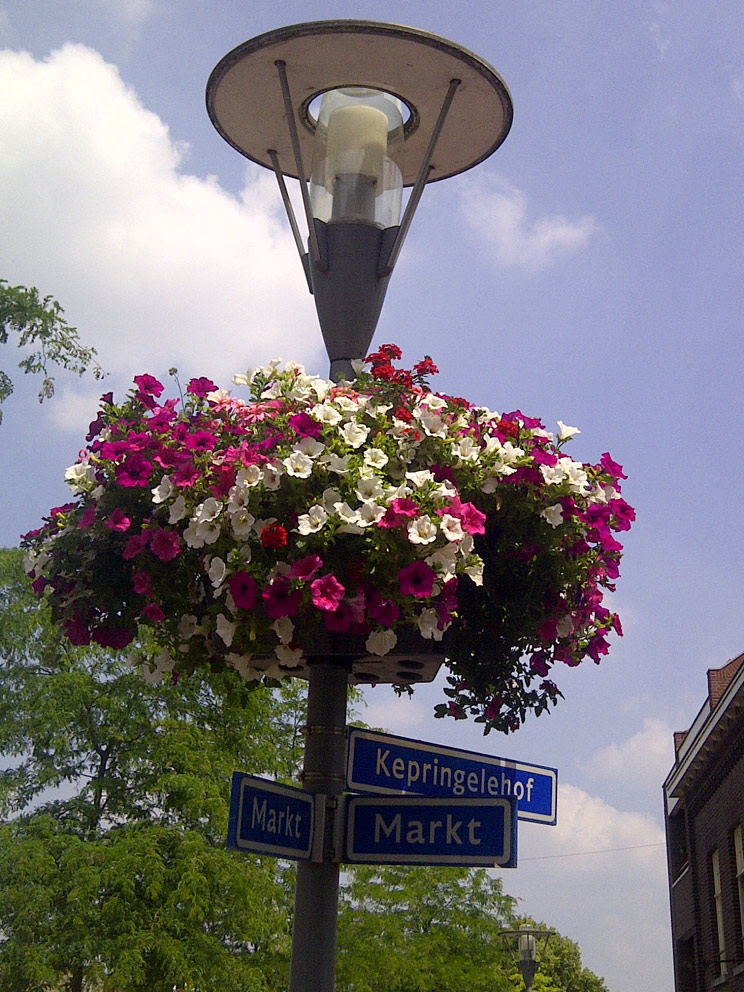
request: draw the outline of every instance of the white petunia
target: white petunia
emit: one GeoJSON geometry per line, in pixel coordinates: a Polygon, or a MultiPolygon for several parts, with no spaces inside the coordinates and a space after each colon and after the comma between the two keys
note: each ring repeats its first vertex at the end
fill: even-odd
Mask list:
{"type": "Polygon", "coordinates": [[[309,413],[316,421],[331,426],[337,425],[342,419],[341,413],[330,403],[320,403],[315,405],[310,409],[309,413]]]}
{"type": "Polygon", "coordinates": [[[573,618],[569,615],[564,615],[559,620],[556,628],[558,637],[564,638],[569,636],[573,630],[574,625],[573,618]]]}
{"type": "Polygon", "coordinates": [[[341,429],[341,433],[346,443],[355,449],[359,448],[366,440],[371,429],[365,425],[357,423],[356,421],[352,421],[345,424],[341,429]]]}
{"type": "Polygon", "coordinates": [[[349,471],[349,467],[350,455],[346,455],[342,457],[332,453],[321,460],[322,462],[329,471],[342,476],[347,475],[349,471]]]}
{"type": "Polygon", "coordinates": [[[242,541],[248,539],[252,532],[255,521],[254,517],[245,506],[237,509],[230,514],[230,523],[234,534],[237,539],[242,541]]]}
{"type": "Polygon", "coordinates": [[[439,619],[435,610],[430,608],[425,608],[417,618],[417,623],[421,636],[425,639],[432,639],[436,641],[442,640],[443,634],[443,630],[438,629],[439,619]]]}
{"type": "Polygon", "coordinates": [[[208,570],[208,575],[214,588],[218,588],[224,580],[226,572],[226,564],[219,556],[215,556],[210,559],[208,570]]]}
{"type": "Polygon", "coordinates": [[[366,643],[366,650],[371,654],[382,656],[386,655],[394,648],[397,643],[397,636],[393,630],[387,629],[372,632],[367,638],[366,643]]]}
{"type": "Polygon", "coordinates": [[[557,485],[561,483],[565,476],[564,470],[560,462],[554,465],[540,465],[539,468],[544,480],[547,485],[557,485]]]}
{"type": "Polygon", "coordinates": [[[216,630],[218,635],[227,647],[231,647],[238,625],[236,622],[231,622],[221,613],[216,616],[216,630]]]}
{"type": "Polygon", "coordinates": [[[202,628],[198,625],[196,616],[190,614],[181,616],[177,629],[179,636],[183,641],[187,641],[197,634],[202,632],[202,628]]]}
{"type": "Polygon", "coordinates": [[[276,634],[282,644],[289,644],[292,640],[294,633],[294,624],[288,615],[279,618],[272,623],[272,627],[276,634]]]}
{"type": "Polygon", "coordinates": [[[288,457],[283,459],[283,463],[286,469],[288,475],[297,478],[307,478],[312,474],[313,466],[312,458],[302,452],[297,450],[293,450],[288,457]]]}
{"type": "Polygon", "coordinates": [[[308,535],[320,531],[328,519],[328,514],[322,505],[316,504],[310,508],[308,512],[299,516],[298,521],[298,530],[301,535],[308,535]]]}
{"type": "Polygon", "coordinates": [[[437,528],[436,523],[427,515],[425,514],[409,522],[407,530],[409,541],[415,544],[426,544],[431,543],[437,538],[437,528]]]}
{"type": "Polygon", "coordinates": [[[462,461],[477,461],[480,455],[480,447],[471,436],[466,436],[459,439],[457,443],[453,444],[451,449],[454,456],[462,461]]]}
{"type": "Polygon", "coordinates": [[[164,502],[171,496],[174,491],[174,486],[169,476],[164,475],[161,480],[158,486],[151,489],[152,497],[152,502],[156,504],[160,504],[164,502]]]}
{"type": "Polygon", "coordinates": [[[88,460],[74,464],[65,470],[64,478],[71,490],[76,493],[81,493],[86,491],[95,480],[95,470],[88,460]]]}
{"type": "MultiPolygon", "coordinates": [[[[217,541],[220,535],[221,531],[219,522],[215,520],[207,520],[197,524],[196,531],[197,538],[201,540],[203,544],[211,545],[217,541]]],[[[196,547],[199,545],[193,545],[196,547]]]]}
{"type": "Polygon", "coordinates": [[[420,414],[419,420],[424,431],[428,436],[446,438],[446,425],[443,419],[437,413],[426,411],[420,414]]]}
{"type": "Polygon", "coordinates": [[[366,500],[362,502],[357,515],[357,523],[364,528],[378,523],[386,513],[386,508],[371,500],[366,500]]]}
{"type": "Polygon", "coordinates": [[[569,439],[575,435],[581,433],[580,429],[571,426],[565,425],[562,421],[558,420],[557,423],[559,428],[558,441],[564,441],[569,439]]]}
{"type": "Polygon", "coordinates": [[[434,481],[434,477],[431,471],[427,469],[405,473],[405,478],[411,482],[416,489],[421,489],[428,483],[434,481]]]}
{"type": "Polygon", "coordinates": [[[364,451],[364,463],[371,468],[380,470],[388,463],[389,459],[386,453],[380,448],[373,447],[364,451]]]}
{"type": "Polygon", "coordinates": [[[560,503],[556,503],[542,511],[540,515],[551,527],[556,528],[562,524],[564,520],[563,513],[563,508],[560,503]]]}
{"type": "Polygon", "coordinates": [[[349,506],[348,502],[344,501],[342,502],[337,502],[334,506],[335,511],[343,522],[349,524],[358,524],[359,520],[358,512],[349,506]]]}
{"type": "Polygon", "coordinates": [[[321,503],[326,512],[330,514],[334,511],[336,502],[341,502],[341,494],[337,489],[329,487],[324,490],[321,499],[321,503]]]}
{"type": "Polygon", "coordinates": [[[254,463],[239,470],[236,476],[236,486],[241,488],[245,487],[250,488],[258,484],[262,479],[263,473],[260,467],[254,463]]]}
{"type": "Polygon", "coordinates": [[[222,511],[223,503],[213,497],[209,497],[197,506],[192,517],[199,525],[215,522],[222,511]]]}
{"type": "Polygon", "coordinates": [[[262,480],[264,488],[271,491],[277,491],[280,487],[281,481],[281,477],[284,471],[281,462],[271,462],[264,465],[262,470],[263,476],[262,480]]]}
{"type": "Polygon", "coordinates": [[[441,529],[448,541],[453,542],[462,541],[463,533],[461,520],[447,513],[441,516],[440,525],[441,529]]]}
{"type": "Polygon", "coordinates": [[[477,561],[467,565],[463,571],[465,575],[467,575],[476,586],[482,586],[483,582],[483,578],[484,564],[482,560],[477,561]]]}
{"type": "Polygon", "coordinates": [[[294,450],[298,451],[312,459],[314,459],[321,455],[325,449],[325,445],[309,435],[301,439],[295,446],[294,450]]]}
{"type": "Polygon", "coordinates": [[[380,498],[383,494],[383,488],[379,478],[375,476],[363,477],[359,479],[355,490],[356,494],[360,500],[371,500],[380,498]]]}
{"type": "Polygon", "coordinates": [[[276,645],[275,654],[281,665],[290,668],[295,668],[301,665],[304,661],[302,648],[291,648],[285,644],[276,645]]]}
{"type": "Polygon", "coordinates": [[[184,495],[180,494],[170,506],[169,515],[169,524],[175,524],[186,516],[188,512],[184,495]]]}

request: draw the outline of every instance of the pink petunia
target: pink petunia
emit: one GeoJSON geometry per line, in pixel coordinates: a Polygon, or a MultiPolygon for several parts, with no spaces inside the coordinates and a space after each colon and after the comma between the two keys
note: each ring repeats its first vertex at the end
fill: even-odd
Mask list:
{"type": "Polygon", "coordinates": [[[146,532],[138,534],[130,535],[126,545],[122,553],[123,560],[131,560],[141,553],[147,546],[149,539],[149,534],[146,532]]]}
{"type": "Polygon", "coordinates": [[[413,500],[403,497],[392,500],[385,514],[378,523],[378,527],[390,529],[402,526],[408,521],[416,517],[420,511],[420,507],[413,500]]]}
{"type": "Polygon", "coordinates": [[[330,612],[336,611],[345,593],[345,587],[331,574],[327,574],[312,581],[310,588],[313,605],[318,609],[330,612]]]}
{"type": "Polygon", "coordinates": [[[112,531],[122,533],[127,531],[131,524],[131,520],[120,507],[116,507],[108,520],[103,523],[105,527],[112,531]]]}
{"type": "Polygon", "coordinates": [[[153,590],[151,578],[147,572],[136,572],[132,578],[132,586],[136,594],[151,598],[153,595],[153,590]]]}

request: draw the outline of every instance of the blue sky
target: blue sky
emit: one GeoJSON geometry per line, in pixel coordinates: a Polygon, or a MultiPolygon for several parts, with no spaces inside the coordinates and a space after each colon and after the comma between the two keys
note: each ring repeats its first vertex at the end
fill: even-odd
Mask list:
{"type": "MultiPolygon", "coordinates": [[[[384,687],[368,691],[367,720],[401,734],[557,767],[561,786],[557,827],[524,824],[519,836],[520,868],[504,873],[506,891],[524,898],[523,909],[579,941],[587,964],[606,978],[611,992],[672,989],[660,785],[673,760],[671,732],[689,726],[705,696],[705,668],[720,666],[744,649],[740,608],[744,569],[741,551],[742,433],[744,27],[739,0],[603,3],[586,0],[494,0],[490,3],[297,0],[259,4],[219,0],[0,0],[0,189],[0,276],[56,296],[110,374],[105,386],[121,395],[137,373],[207,375],[228,386],[233,373],[280,355],[324,374],[328,364],[272,175],[252,168],[215,133],[204,108],[208,74],[224,54],[250,37],[284,24],[337,17],[397,21],[442,35],[479,53],[501,73],[515,101],[514,125],[502,149],[475,170],[427,189],[390,286],[375,342],[398,342],[410,364],[429,352],[440,368],[439,388],[497,409],[520,409],[553,427],[558,419],[581,428],[570,453],[591,462],[608,449],[629,475],[624,494],[637,509],[615,601],[627,632],[601,664],[558,673],[565,698],[552,715],[533,720],[514,737],[481,737],[478,727],[432,720],[433,688],[399,704],[384,687]]],[[[102,389],[90,380],[59,376],[57,397],[39,407],[33,382],[19,374],[0,429],[0,544],[11,545],[67,494],[62,472],[75,458],[102,389]]],[[[2,367],[12,373],[13,353],[5,349],[2,367]]]]}

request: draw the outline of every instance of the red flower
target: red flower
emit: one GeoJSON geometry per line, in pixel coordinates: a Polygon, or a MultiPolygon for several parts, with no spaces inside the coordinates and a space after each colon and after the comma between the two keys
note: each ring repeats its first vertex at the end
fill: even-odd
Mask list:
{"type": "Polygon", "coordinates": [[[261,532],[260,539],[262,546],[267,549],[276,549],[287,545],[287,530],[281,525],[275,522],[264,527],[261,532]]]}

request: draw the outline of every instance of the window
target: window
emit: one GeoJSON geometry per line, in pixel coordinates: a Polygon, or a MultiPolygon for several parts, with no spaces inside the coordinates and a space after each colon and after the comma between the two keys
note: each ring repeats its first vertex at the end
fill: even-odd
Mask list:
{"type": "Polygon", "coordinates": [[[742,834],[742,825],[740,824],[735,829],[733,834],[735,859],[736,881],[736,889],[738,897],[739,913],[740,938],[744,948],[744,842],[742,834]]]}
{"type": "Polygon", "coordinates": [[[716,848],[712,853],[711,858],[713,906],[715,926],[717,936],[718,958],[721,975],[726,973],[726,961],[724,931],[719,852],[716,848]]]}

